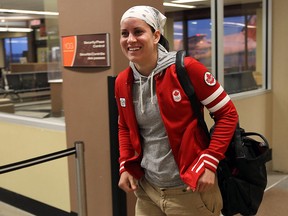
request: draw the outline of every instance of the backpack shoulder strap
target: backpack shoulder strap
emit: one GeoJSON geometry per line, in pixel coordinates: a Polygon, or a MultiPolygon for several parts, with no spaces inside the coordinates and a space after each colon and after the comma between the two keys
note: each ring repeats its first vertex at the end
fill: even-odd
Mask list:
{"type": "Polygon", "coordinates": [[[204,130],[208,138],[209,137],[210,139],[210,134],[206,123],[198,105],[198,100],[195,94],[194,88],[189,77],[185,68],[184,63],[185,51],[181,50],[176,53],[176,70],[178,79],[185,93],[189,99],[192,107],[198,119],[198,123],[204,130]]]}

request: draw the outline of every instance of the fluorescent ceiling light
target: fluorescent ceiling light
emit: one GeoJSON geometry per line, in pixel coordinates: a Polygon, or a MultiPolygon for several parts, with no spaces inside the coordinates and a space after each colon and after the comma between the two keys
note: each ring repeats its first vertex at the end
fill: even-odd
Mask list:
{"type": "Polygon", "coordinates": [[[60,14],[57,12],[41,11],[36,11],[24,10],[8,9],[0,9],[0,12],[9,13],[14,13],[27,14],[42,15],[49,15],[56,16],[60,14]]]}
{"type": "Polygon", "coordinates": [[[163,4],[164,6],[173,7],[187,8],[191,8],[189,9],[194,8],[195,8],[195,6],[189,5],[180,4],[166,3],[164,2],[163,4]]]}
{"type": "Polygon", "coordinates": [[[170,2],[177,3],[189,3],[194,2],[207,1],[205,0],[175,0],[170,2]]]}
{"type": "Polygon", "coordinates": [[[11,28],[7,27],[9,28],[4,27],[0,27],[0,32],[29,32],[34,31],[30,28],[11,28]]]}
{"type": "Polygon", "coordinates": [[[25,15],[27,16],[0,16],[1,21],[2,19],[5,20],[25,20],[33,18],[31,17],[33,16],[29,16],[25,15]]]}

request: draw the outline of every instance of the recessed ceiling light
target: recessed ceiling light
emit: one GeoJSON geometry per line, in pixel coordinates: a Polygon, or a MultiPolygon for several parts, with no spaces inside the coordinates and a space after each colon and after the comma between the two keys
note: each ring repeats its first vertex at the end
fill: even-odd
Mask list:
{"type": "Polygon", "coordinates": [[[173,7],[187,8],[191,8],[189,9],[194,8],[195,8],[195,6],[189,5],[180,4],[166,3],[164,2],[163,4],[164,6],[173,7]]]}
{"type": "Polygon", "coordinates": [[[43,15],[49,15],[56,16],[60,14],[58,12],[42,11],[36,11],[24,10],[8,9],[0,9],[0,12],[9,13],[13,13],[28,14],[43,15]]]}
{"type": "Polygon", "coordinates": [[[4,27],[0,27],[0,32],[30,32],[34,30],[30,28],[13,28],[7,27],[9,28],[4,27]]]}
{"type": "Polygon", "coordinates": [[[177,3],[189,3],[194,2],[207,1],[205,0],[175,0],[170,2],[177,3]]]}
{"type": "Polygon", "coordinates": [[[31,19],[32,16],[27,15],[25,16],[0,16],[0,19],[9,20],[24,20],[31,19]]]}

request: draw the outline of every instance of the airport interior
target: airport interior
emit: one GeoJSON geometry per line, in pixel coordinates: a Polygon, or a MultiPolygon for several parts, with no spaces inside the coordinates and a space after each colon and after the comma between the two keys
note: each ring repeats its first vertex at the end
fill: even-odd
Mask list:
{"type": "MultiPolygon", "coordinates": [[[[119,174],[118,151],[118,116],[114,93],[114,84],[116,76],[128,66],[129,62],[122,53],[119,42],[120,36],[120,20],[123,13],[129,8],[136,5],[148,5],[156,8],[167,17],[164,33],[169,42],[170,51],[185,50],[187,55],[197,59],[208,68],[229,95],[236,107],[241,125],[247,132],[258,132],[267,138],[271,152],[271,160],[266,163],[268,181],[257,216],[286,216],[288,211],[288,142],[286,137],[288,129],[288,103],[287,88],[288,78],[287,37],[288,33],[287,18],[288,0],[282,0],[132,0],[87,0],[83,1],[71,0],[0,0],[0,138],[0,216],[135,216],[135,194],[127,194],[118,187],[119,174]],[[94,50],[98,56],[90,55],[94,50]]],[[[213,121],[205,109],[205,120],[209,126],[213,126],[213,121]]]]}

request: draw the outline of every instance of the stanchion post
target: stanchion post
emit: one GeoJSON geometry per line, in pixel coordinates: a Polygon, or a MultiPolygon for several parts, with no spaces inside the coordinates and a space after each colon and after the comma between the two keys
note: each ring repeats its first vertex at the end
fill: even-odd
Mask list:
{"type": "Polygon", "coordinates": [[[86,194],[86,190],[85,171],[84,152],[84,143],[79,141],[77,141],[76,143],[75,141],[76,157],[76,168],[77,182],[77,186],[78,206],[78,216],[87,216],[87,209],[86,194]]]}

